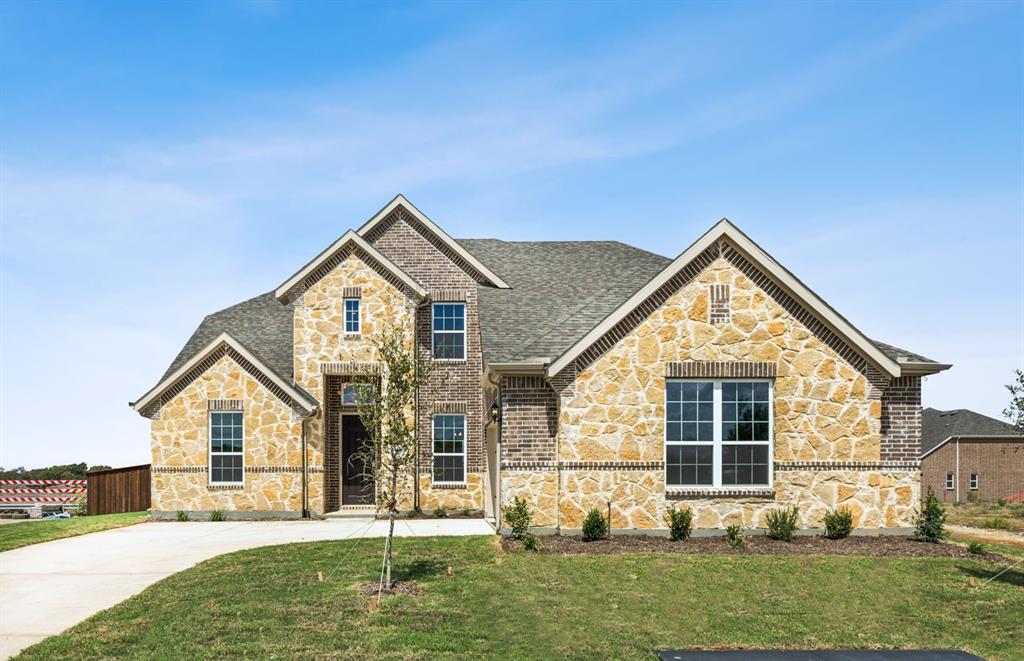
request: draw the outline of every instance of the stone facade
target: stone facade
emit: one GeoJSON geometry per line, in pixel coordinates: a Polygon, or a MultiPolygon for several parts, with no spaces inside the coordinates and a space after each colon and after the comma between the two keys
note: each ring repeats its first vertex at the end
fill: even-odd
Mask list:
{"type": "Polygon", "coordinates": [[[909,527],[919,498],[919,475],[916,464],[897,451],[882,453],[883,419],[890,437],[914,439],[914,396],[919,397],[919,379],[897,382],[889,398],[876,372],[835,347],[835,339],[806,324],[791,308],[791,301],[779,300],[753,282],[744,266],[719,255],[674,291],[572,377],[552,382],[558,391],[557,461],[542,467],[515,466],[512,452],[505,453],[504,501],[520,495],[536,505],[538,524],[577,529],[589,509],[605,510],[610,502],[613,528],[663,528],[666,508],[674,504],[688,504],[694,511],[696,526],[718,528],[737,522],[745,527],[763,527],[766,512],[781,505],[799,504],[803,527],[819,527],[825,510],[842,505],[850,507],[859,528],[909,527]],[[693,376],[702,364],[709,370],[736,362],[752,373],[769,365],[774,379],[774,486],[769,489],[676,496],[666,491],[664,470],[665,386],[667,376],[693,376]],[[883,416],[883,400],[889,403],[890,416],[883,416]],[[721,307],[728,300],[729,315],[721,307]]]}
{"type": "MultiPolygon", "coordinates": [[[[224,356],[160,408],[159,415],[151,422],[152,450],[152,509],[157,512],[235,510],[284,513],[302,511],[301,469],[301,420],[287,404],[254,378],[229,356],[224,356]],[[208,485],[209,411],[225,401],[238,402],[243,413],[245,481],[242,487],[221,487],[208,485]]],[[[319,502],[322,497],[317,463],[310,463],[310,504],[319,502]]]]}

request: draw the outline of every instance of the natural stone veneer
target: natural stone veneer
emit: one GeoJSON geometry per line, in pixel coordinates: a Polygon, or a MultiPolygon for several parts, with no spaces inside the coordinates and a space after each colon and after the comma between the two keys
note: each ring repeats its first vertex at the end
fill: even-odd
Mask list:
{"type": "Polygon", "coordinates": [[[664,512],[672,503],[684,503],[693,508],[698,527],[721,527],[735,522],[746,527],[762,527],[766,511],[789,503],[800,506],[802,526],[818,527],[825,509],[841,505],[849,506],[859,527],[909,527],[919,495],[919,479],[915,467],[898,470],[828,470],[828,462],[880,462],[882,402],[880,390],[870,384],[868,378],[815,335],[727,260],[720,257],[560,389],[559,458],[560,462],[653,462],[659,469],[631,470],[618,466],[601,469],[548,471],[552,478],[543,479],[534,474],[507,474],[503,500],[520,494],[538,507],[538,520],[555,521],[562,527],[577,528],[590,508],[605,510],[611,501],[613,526],[625,528],[664,528],[664,512]],[[774,462],[813,461],[827,464],[814,471],[774,471],[774,496],[679,498],[666,495],[663,466],[665,380],[670,364],[689,361],[746,361],[777,364],[774,392],[774,462]],[[709,284],[729,285],[731,312],[729,323],[709,324],[709,284]],[[552,479],[561,481],[556,497],[549,497],[552,479]]]}
{"type": "Polygon", "coordinates": [[[479,510],[484,502],[484,475],[479,473],[468,473],[465,485],[433,486],[430,475],[420,475],[419,479],[420,497],[420,508],[427,513],[435,509],[456,510],[479,510]]]}
{"type": "MultiPolygon", "coordinates": [[[[161,408],[159,416],[151,422],[152,450],[152,510],[165,512],[184,511],[237,510],[272,512],[302,511],[301,466],[301,423],[290,407],[245,371],[228,356],[224,356],[161,408]],[[210,400],[240,400],[244,418],[244,462],[246,469],[243,486],[226,488],[208,486],[208,416],[210,400]]],[[[310,460],[309,500],[313,507],[321,500],[318,456],[310,460]]]]}

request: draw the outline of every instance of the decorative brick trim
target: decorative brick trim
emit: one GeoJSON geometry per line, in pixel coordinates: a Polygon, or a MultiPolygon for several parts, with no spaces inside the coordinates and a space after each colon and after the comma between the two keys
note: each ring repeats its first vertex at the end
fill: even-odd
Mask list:
{"type": "Polygon", "coordinates": [[[710,300],[709,311],[709,323],[714,324],[723,324],[729,322],[731,313],[730,302],[730,286],[727,284],[710,285],[709,300],[710,300]]]}
{"type": "Polygon", "coordinates": [[[503,390],[528,390],[535,389],[546,390],[548,387],[546,380],[541,376],[502,376],[501,381],[501,386],[503,390]]]}
{"type": "Polygon", "coordinates": [[[602,470],[635,471],[660,470],[664,468],[664,462],[660,461],[561,461],[560,468],[564,470],[602,470]]]}
{"type": "Polygon", "coordinates": [[[347,332],[342,335],[343,341],[358,341],[364,338],[360,333],[355,333],[347,332]]]}
{"type": "Polygon", "coordinates": [[[879,470],[905,470],[910,471],[920,469],[920,461],[892,461],[870,462],[848,461],[792,461],[790,462],[774,462],[774,470],[781,471],[793,471],[816,470],[824,471],[837,470],[872,471],[879,470]]]}
{"type": "Polygon", "coordinates": [[[361,287],[355,286],[344,286],[342,289],[342,297],[350,299],[357,299],[362,297],[362,291],[361,287]]]}
{"type": "Polygon", "coordinates": [[[463,402],[449,402],[435,401],[432,405],[432,412],[435,414],[465,414],[467,411],[467,405],[463,402]]]}
{"type": "Polygon", "coordinates": [[[762,361],[684,361],[682,362],[667,362],[665,376],[671,378],[775,378],[777,374],[777,363],[762,361]]]}
{"type": "Polygon", "coordinates": [[[151,466],[151,472],[173,474],[177,473],[181,474],[200,473],[207,473],[207,466],[201,466],[179,467],[173,466],[151,466]]]}
{"type": "Polygon", "coordinates": [[[301,305],[301,297],[307,290],[341,264],[350,256],[355,255],[365,264],[380,275],[386,281],[404,294],[410,296],[416,296],[404,282],[362,248],[349,243],[337,251],[327,260],[303,279],[301,283],[297,283],[287,294],[287,301],[293,305],[301,305]]]}
{"type": "Polygon", "coordinates": [[[242,399],[212,399],[207,401],[208,407],[208,411],[243,411],[242,399]]]}
{"type": "Polygon", "coordinates": [[[247,466],[243,469],[245,473],[256,474],[281,473],[302,473],[302,466],[247,466]]]}
{"type": "Polygon", "coordinates": [[[432,483],[430,488],[434,490],[464,490],[468,488],[468,485],[465,483],[448,483],[444,484],[432,483]]]}
{"type": "Polygon", "coordinates": [[[553,471],[558,469],[558,462],[552,461],[515,461],[511,462],[501,462],[501,470],[514,471],[553,471]]]}
{"type": "Polygon", "coordinates": [[[437,290],[430,290],[428,294],[430,301],[439,303],[448,302],[465,302],[467,299],[467,294],[465,290],[449,289],[439,289],[437,290]]]}
{"type": "Polygon", "coordinates": [[[211,485],[210,484],[206,485],[206,491],[240,491],[244,490],[244,485],[211,485]]]}
{"type": "Polygon", "coordinates": [[[665,493],[667,497],[681,497],[695,499],[741,498],[759,498],[774,499],[776,493],[772,488],[704,489],[672,488],[667,488],[665,493]]]}
{"type": "Polygon", "coordinates": [[[347,361],[343,362],[327,362],[321,363],[321,371],[322,375],[342,376],[363,375],[379,375],[382,371],[382,364],[377,362],[368,362],[347,361]]]}
{"type": "MultiPolygon", "coordinates": [[[[250,474],[302,473],[302,466],[245,466],[244,472],[250,474]]],[[[156,473],[181,474],[189,474],[206,473],[209,467],[205,466],[190,466],[186,467],[166,466],[152,466],[151,471],[156,473]]],[[[324,467],[310,466],[306,469],[310,473],[320,473],[324,472],[324,467]]]]}

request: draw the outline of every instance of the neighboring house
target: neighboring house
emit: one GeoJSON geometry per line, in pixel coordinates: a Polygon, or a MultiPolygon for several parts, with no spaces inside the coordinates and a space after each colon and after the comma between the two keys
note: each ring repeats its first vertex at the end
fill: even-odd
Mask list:
{"type": "Polygon", "coordinates": [[[953,502],[970,499],[995,500],[1024,492],[1024,437],[1010,424],[964,409],[945,411],[928,408],[922,411],[922,487],[931,489],[942,501],[953,502]]]}
{"type": "Polygon", "coordinates": [[[491,515],[517,495],[532,503],[537,526],[576,530],[589,509],[610,510],[614,529],[663,528],[666,508],[677,503],[692,506],[698,528],[763,527],[766,511],[783,505],[799,505],[803,527],[819,527],[826,509],[847,505],[863,528],[909,528],[920,494],[920,378],[950,367],[869,339],[730,223],[722,219],[673,261],[615,241],[511,242],[489,239],[455,241],[400,195],[356,231],[348,231],[276,289],[206,317],[156,386],[132,405],[152,422],[152,504],[159,517],[181,510],[251,516],[296,516],[373,503],[374,487],[346,458],[367,434],[355,412],[353,384],[381,378],[370,339],[385,323],[410,328],[420,357],[435,362],[434,383],[421,391],[417,407],[419,469],[413,504],[424,510],[469,508],[491,515]]]}

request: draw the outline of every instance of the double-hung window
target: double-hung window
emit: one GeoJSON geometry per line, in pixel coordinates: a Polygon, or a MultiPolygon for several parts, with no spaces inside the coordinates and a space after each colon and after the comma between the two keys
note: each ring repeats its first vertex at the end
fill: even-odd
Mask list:
{"type": "Polygon", "coordinates": [[[954,473],[947,473],[946,478],[946,484],[945,486],[946,490],[955,490],[955,477],[954,473]]]}
{"type": "Polygon", "coordinates": [[[979,490],[979,474],[973,472],[970,476],[970,490],[979,490]]]}
{"type": "Polygon", "coordinates": [[[220,484],[242,484],[244,467],[243,458],[243,413],[239,411],[212,411],[210,415],[209,483],[213,485],[220,484]]]}
{"type": "Polygon", "coordinates": [[[346,334],[360,334],[361,330],[361,320],[360,316],[361,312],[360,299],[356,298],[344,299],[344,330],[346,334]]]}
{"type": "Polygon", "coordinates": [[[665,449],[666,483],[669,488],[724,488],[769,487],[772,483],[772,382],[765,380],[744,381],[740,380],[668,380],[666,384],[666,426],[665,449]]]}
{"type": "Polygon", "coordinates": [[[434,303],[432,310],[432,338],[433,358],[437,360],[465,360],[466,333],[465,328],[465,303],[434,303]]]}
{"type": "Polygon", "coordinates": [[[466,447],[465,442],[465,416],[461,414],[434,415],[433,422],[433,483],[439,483],[460,484],[465,482],[466,447]]]}

